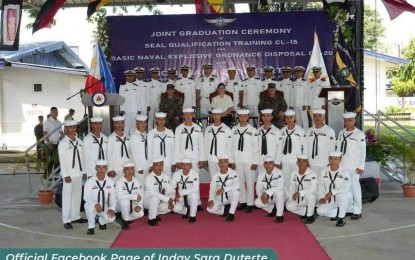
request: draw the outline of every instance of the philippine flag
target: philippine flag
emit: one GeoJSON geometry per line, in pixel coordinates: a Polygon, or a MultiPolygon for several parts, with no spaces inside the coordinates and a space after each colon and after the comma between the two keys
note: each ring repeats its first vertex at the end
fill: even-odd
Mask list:
{"type": "Polygon", "coordinates": [[[96,92],[111,93],[117,93],[114,80],[112,76],[106,60],[102,50],[98,43],[97,45],[96,43],[94,52],[91,63],[89,74],[86,81],[85,86],[85,90],[87,94],[92,94],[96,92]]]}

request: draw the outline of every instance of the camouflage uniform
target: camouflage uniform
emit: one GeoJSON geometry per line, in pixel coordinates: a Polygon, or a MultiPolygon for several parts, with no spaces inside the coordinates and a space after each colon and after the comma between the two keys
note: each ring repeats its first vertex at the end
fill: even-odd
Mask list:
{"type": "Polygon", "coordinates": [[[274,97],[268,96],[262,97],[258,105],[258,111],[260,111],[264,109],[273,109],[272,115],[273,117],[272,124],[279,128],[280,129],[285,126],[283,118],[278,118],[278,114],[280,111],[285,112],[287,109],[287,105],[286,101],[282,96],[276,95],[274,97]]]}
{"type": "Polygon", "coordinates": [[[174,132],[175,128],[180,124],[181,124],[182,112],[183,104],[181,98],[174,96],[170,98],[166,95],[166,96],[162,95],[160,104],[160,108],[159,111],[167,114],[166,117],[166,127],[170,129],[174,132]]]}

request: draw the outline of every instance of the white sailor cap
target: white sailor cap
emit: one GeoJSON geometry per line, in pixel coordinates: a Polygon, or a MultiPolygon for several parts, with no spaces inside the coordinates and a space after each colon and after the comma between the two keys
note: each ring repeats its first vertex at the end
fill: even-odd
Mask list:
{"type": "Polygon", "coordinates": [[[153,67],[148,70],[152,73],[154,72],[158,72],[161,70],[157,67],[153,67]]]}
{"type": "Polygon", "coordinates": [[[116,116],[111,119],[115,122],[116,121],[124,121],[124,117],[122,116],[116,116]]]}
{"type": "Polygon", "coordinates": [[[186,107],[188,108],[185,108],[181,111],[184,113],[194,113],[194,109],[190,107],[186,107]]]}
{"type": "Polygon", "coordinates": [[[175,74],[176,73],[176,69],[172,68],[168,68],[167,70],[168,74],[175,74]]]}
{"type": "Polygon", "coordinates": [[[256,66],[252,65],[248,65],[246,68],[247,71],[254,70],[256,69],[256,66]]]}
{"type": "Polygon", "coordinates": [[[274,158],[271,156],[265,156],[263,160],[265,162],[274,162],[274,158]]]}
{"type": "Polygon", "coordinates": [[[103,118],[99,117],[94,117],[90,118],[90,120],[91,123],[99,122],[103,122],[103,118]]]}
{"type": "Polygon", "coordinates": [[[351,118],[355,118],[356,117],[356,113],[352,112],[347,112],[343,114],[343,118],[346,119],[351,118]]]}
{"type": "Polygon", "coordinates": [[[288,66],[285,66],[281,68],[282,72],[292,72],[292,68],[288,66]]]}
{"type": "Polygon", "coordinates": [[[314,114],[318,114],[325,115],[326,113],[327,112],[323,109],[313,109],[312,112],[314,114]]]}
{"type": "Polygon", "coordinates": [[[341,152],[333,151],[331,152],[329,152],[329,156],[332,157],[341,157],[342,155],[342,153],[341,152]]]}
{"type": "Polygon", "coordinates": [[[262,115],[263,114],[272,114],[273,110],[274,109],[264,109],[260,111],[262,115]]]}
{"type": "Polygon", "coordinates": [[[135,166],[133,162],[131,161],[127,161],[123,163],[123,168],[132,167],[134,167],[135,166]]]}
{"type": "Polygon", "coordinates": [[[156,114],[155,112],[155,117],[158,118],[165,118],[167,114],[163,112],[157,112],[156,114]]]}
{"type": "Polygon", "coordinates": [[[145,115],[136,115],[135,117],[136,121],[147,121],[148,117],[145,115]]]}
{"type": "Polygon", "coordinates": [[[190,66],[185,64],[181,66],[180,65],[180,70],[189,70],[190,68],[190,66]]]}
{"type": "Polygon", "coordinates": [[[315,66],[311,68],[312,73],[313,72],[317,72],[321,71],[322,68],[318,66],[315,66]]]}
{"type": "Polygon", "coordinates": [[[224,154],[221,154],[217,156],[218,160],[225,159],[229,159],[229,157],[226,153],[222,153],[224,154]]]}
{"type": "Polygon", "coordinates": [[[295,111],[291,109],[287,109],[289,110],[286,110],[284,114],[286,115],[284,116],[295,116],[295,111]]]}
{"type": "Polygon", "coordinates": [[[134,70],[136,73],[139,72],[143,72],[146,70],[142,67],[135,67],[134,70]]]}
{"type": "Polygon", "coordinates": [[[192,159],[188,157],[184,157],[181,159],[181,163],[192,163],[192,159]]]}
{"type": "Polygon", "coordinates": [[[237,68],[235,66],[231,66],[230,68],[229,66],[227,70],[230,71],[236,71],[237,68]]]}
{"type": "Polygon", "coordinates": [[[156,158],[152,160],[152,164],[153,163],[163,162],[164,161],[162,157],[158,157],[160,158],[156,158]]]}
{"type": "Polygon", "coordinates": [[[64,122],[64,126],[76,126],[77,125],[77,121],[73,120],[68,120],[64,122]]]}
{"type": "Polygon", "coordinates": [[[96,160],[95,163],[96,166],[107,166],[108,165],[108,161],[106,160],[99,159],[101,160],[96,160]]]}
{"type": "Polygon", "coordinates": [[[264,68],[263,66],[263,71],[266,72],[273,72],[274,70],[275,69],[271,66],[265,66],[264,68]]]}
{"type": "Polygon", "coordinates": [[[249,114],[249,110],[247,109],[241,109],[237,111],[237,114],[240,115],[248,115],[249,114]]]}
{"type": "Polygon", "coordinates": [[[297,157],[297,159],[301,159],[308,160],[309,159],[308,155],[302,154],[298,154],[297,157]]]}
{"type": "Polygon", "coordinates": [[[125,76],[134,76],[135,74],[134,70],[125,70],[124,73],[125,76]]]}
{"type": "Polygon", "coordinates": [[[305,71],[305,68],[302,66],[295,66],[294,68],[294,72],[299,71],[305,71]]]}
{"type": "Polygon", "coordinates": [[[214,114],[222,114],[223,113],[222,109],[218,108],[216,108],[212,110],[211,113],[214,114]]]}
{"type": "Polygon", "coordinates": [[[213,68],[213,65],[209,63],[207,63],[203,65],[204,70],[206,68],[213,68]]]}

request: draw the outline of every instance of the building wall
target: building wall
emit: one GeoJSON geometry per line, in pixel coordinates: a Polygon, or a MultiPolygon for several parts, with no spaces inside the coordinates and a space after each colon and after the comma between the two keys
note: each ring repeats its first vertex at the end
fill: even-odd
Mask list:
{"type": "Polygon", "coordinates": [[[32,130],[37,123],[37,117],[42,114],[45,119],[51,107],[56,106],[59,111],[58,119],[63,122],[64,117],[68,112],[69,108],[76,109],[75,119],[80,120],[84,114],[84,109],[79,95],[67,101],[66,98],[84,88],[85,80],[84,76],[54,72],[27,69],[11,67],[5,67],[0,73],[0,98],[1,102],[0,109],[0,147],[3,143],[10,149],[25,149],[36,141],[32,130]],[[33,84],[42,84],[42,93],[33,93],[33,84]]]}
{"type": "Polygon", "coordinates": [[[376,62],[374,58],[365,56],[364,61],[364,108],[371,113],[375,113],[377,109],[378,110],[384,110],[386,107],[385,98],[386,100],[386,85],[387,81],[386,76],[386,72],[389,68],[394,67],[394,65],[383,60],[377,60],[376,62]]]}

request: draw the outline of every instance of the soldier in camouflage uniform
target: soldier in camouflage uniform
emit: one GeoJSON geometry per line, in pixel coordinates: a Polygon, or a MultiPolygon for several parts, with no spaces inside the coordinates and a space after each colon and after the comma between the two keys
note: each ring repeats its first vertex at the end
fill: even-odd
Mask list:
{"type": "Polygon", "coordinates": [[[167,114],[166,119],[166,127],[170,129],[174,132],[177,126],[181,124],[181,120],[183,104],[183,100],[177,96],[174,95],[175,91],[175,86],[172,84],[168,84],[167,87],[167,92],[166,90],[167,95],[162,95],[160,104],[160,108],[159,111],[167,114]]]}
{"type": "Polygon", "coordinates": [[[260,111],[264,109],[271,109],[273,110],[272,114],[273,118],[272,123],[274,125],[280,129],[285,126],[284,125],[284,118],[283,114],[287,109],[287,104],[285,99],[281,96],[276,94],[276,84],[274,83],[270,83],[269,82],[267,92],[268,90],[268,95],[265,96],[261,98],[259,103],[258,106],[258,111],[260,111]]]}

